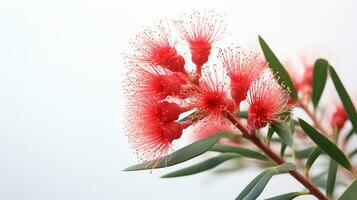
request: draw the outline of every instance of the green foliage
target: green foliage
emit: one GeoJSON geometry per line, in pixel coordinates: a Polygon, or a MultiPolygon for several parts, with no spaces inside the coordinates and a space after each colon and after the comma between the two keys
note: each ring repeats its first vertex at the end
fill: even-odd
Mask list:
{"type": "Polygon", "coordinates": [[[304,131],[320,148],[341,165],[347,169],[351,171],[352,167],[348,159],[342,151],[333,143],[320,133],[314,128],[306,122],[303,120],[299,118],[299,122],[301,127],[304,131]]]}
{"type": "Polygon", "coordinates": [[[145,170],[153,168],[160,168],[175,165],[184,162],[200,155],[204,153],[210,149],[220,138],[229,136],[232,133],[225,132],[221,132],[209,137],[203,139],[186,146],[174,152],[173,153],[161,158],[157,161],[151,161],[147,162],[150,164],[145,163],[141,163],[124,169],[124,171],[132,171],[145,170]]]}
{"type": "Polygon", "coordinates": [[[326,184],[326,195],[329,197],[333,197],[334,188],[335,188],[336,177],[338,165],[336,161],[332,159],[330,161],[328,172],[328,176],[326,184]]]}
{"type": "Polygon", "coordinates": [[[214,151],[224,153],[235,153],[245,157],[250,158],[261,160],[268,160],[268,158],[263,154],[259,152],[253,150],[235,146],[225,145],[219,144],[215,144],[214,146],[210,148],[210,151],[214,151]]]}
{"type": "Polygon", "coordinates": [[[308,156],[308,157],[305,168],[305,174],[309,174],[309,172],[313,164],[316,160],[318,157],[322,152],[321,148],[317,147],[315,147],[310,153],[308,156]]]}
{"type": "Polygon", "coordinates": [[[335,86],[336,90],[338,93],[344,107],[346,111],[353,126],[354,130],[357,130],[357,115],[355,107],[351,99],[337,74],[335,70],[331,65],[330,67],[330,71],[331,77],[335,86]]]}
{"type": "Polygon", "coordinates": [[[345,140],[345,144],[346,143],[351,139],[355,132],[353,128],[348,132],[347,137],[346,135],[344,142],[345,140]]]}
{"type": "Polygon", "coordinates": [[[329,65],[327,60],[323,59],[319,59],[315,62],[313,74],[312,101],[315,108],[316,110],[319,101],[323,92],[326,82],[328,75],[328,67],[329,65]]]}
{"type": "Polygon", "coordinates": [[[207,160],[191,166],[172,172],[161,177],[164,178],[170,178],[184,176],[196,174],[213,168],[226,161],[231,159],[240,157],[240,155],[239,154],[231,153],[225,153],[212,158],[211,158],[207,160]]]}
{"type": "Polygon", "coordinates": [[[310,154],[314,149],[314,147],[310,147],[308,148],[296,151],[295,150],[295,154],[296,158],[301,159],[308,158],[310,154]]]}
{"type": "Polygon", "coordinates": [[[355,180],[347,189],[341,196],[341,197],[337,199],[339,200],[356,200],[357,194],[357,180],[355,180]]]}
{"type": "Polygon", "coordinates": [[[293,99],[298,99],[298,96],[293,83],[288,73],[281,63],[267,44],[262,37],[259,36],[259,41],[260,45],[265,57],[269,64],[270,69],[278,76],[278,82],[285,87],[288,87],[290,91],[290,94],[293,99]]]}
{"type": "Polygon", "coordinates": [[[281,165],[278,165],[280,166],[270,168],[264,171],[251,181],[242,191],[235,200],[255,200],[261,194],[265,187],[273,176],[279,174],[286,173],[290,171],[296,170],[296,166],[294,164],[290,163],[285,163],[281,165]]]}
{"type": "Polygon", "coordinates": [[[306,195],[310,193],[304,192],[290,192],[292,193],[288,193],[273,197],[266,199],[264,200],[291,200],[297,197],[302,195],[306,195]]]}
{"type": "Polygon", "coordinates": [[[277,122],[273,124],[271,124],[271,126],[276,133],[277,133],[279,137],[283,142],[286,145],[290,147],[292,147],[294,143],[293,142],[293,138],[291,128],[289,124],[290,123],[284,122],[277,122]]]}

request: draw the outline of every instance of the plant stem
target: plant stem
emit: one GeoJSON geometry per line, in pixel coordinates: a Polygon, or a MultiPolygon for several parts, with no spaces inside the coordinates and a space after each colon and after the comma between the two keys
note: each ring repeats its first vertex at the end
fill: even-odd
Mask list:
{"type": "Polygon", "coordinates": [[[313,121],[316,127],[326,136],[328,136],[328,132],[325,130],[316,117],[310,110],[307,105],[306,105],[300,101],[299,104],[299,105],[307,114],[313,121]]]}
{"type": "MultiPolygon", "coordinates": [[[[241,124],[240,120],[230,112],[226,112],[226,116],[231,122],[233,124],[242,132],[244,138],[245,138],[253,143],[274,161],[279,165],[285,163],[286,161],[277,154],[269,147],[263,143],[262,143],[260,139],[256,137],[255,133],[249,130],[248,128],[241,124]]],[[[313,183],[298,172],[299,171],[293,170],[295,171],[289,171],[290,174],[303,185],[309,190],[311,194],[312,194],[320,200],[328,200],[328,199],[313,183]]]]}

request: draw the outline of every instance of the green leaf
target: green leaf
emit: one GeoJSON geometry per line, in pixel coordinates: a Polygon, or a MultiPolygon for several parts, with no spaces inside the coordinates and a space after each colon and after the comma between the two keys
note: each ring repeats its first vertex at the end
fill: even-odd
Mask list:
{"type": "Polygon", "coordinates": [[[338,200],[355,200],[357,196],[357,180],[355,180],[347,189],[338,200]]]}
{"type": "Polygon", "coordinates": [[[224,153],[235,153],[245,157],[252,158],[260,160],[268,160],[268,158],[263,154],[259,152],[252,150],[240,147],[225,145],[219,144],[215,144],[214,146],[210,148],[210,151],[214,151],[224,153]]]}
{"type": "Polygon", "coordinates": [[[347,169],[351,171],[352,169],[351,165],[348,159],[340,149],[333,143],[320,133],[314,128],[306,122],[303,120],[299,118],[299,122],[301,127],[308,136],[325,152],[332,158],[338,162],[341,165],[347,169]]]}
{"type": "Polygon", "coordinates": [[[298,149],[295,153],[296,158],[301,159],[307,158],[314,149],[314,147],[310,147],[305,149],[299,150],[298,149]]]}
{"type": "Polygon", "coordinates": [[[335,185],[336,180],[336,176],[338,165],[336,161],[332,159],[330,161],[328,172],[328,176],[326,184],[326,195],[331,198],[332,196],[333,198],[333,193],[335,185]]]}
{"type": "Polygon", "coordinates": [[[325,189],[326,187],[326,185],[327,179],[325,175],[327,174],[327,171],[324,171],[319,174],[311,177],[311,179],[310,179],[312,183],[313,183],[318,187],[325,189]]]}
{"type": "Polygon", "coordinates": [[[282,157],[284,157],[285,151],[287,146],[283,143],[281,144],[280,155],[282,157]]]}
{"type": "Polygon", "coordinates": [[[290,125],[286,122],[277,122],[273,124],[271,124],[271,126],[273,129],[278,135],[285,145],[292,147],[294,143],[293,142],[293,138],[290,125]]]}
{"type": "Polygon", "coordinates": [[[257,198],[262,192],[270,180],[275,174],[274,171],[270,171],[262,177],[249,193],[244,198],[244,200],[256,200],[257,198]]]}
{"type": "Polygon", "coordinates": [[[170,166],[178,164],[184,162],[200,155],[204,153],[210,149],[220,138],[228,136],[228,135],[232,133],[224,132],[220,132],[214,135],[195,142],[180,149],[170,154],[159,159],[159,161],[149,161],[146,163],[141,163],[124,169],[124,171],[132,171],[145,170],[153,168],[161,168],[170,166]],[[149,163],[155,163],[155,165],[151,164],[149,163]]]}
{"type": "Polygon", "coordinates": [[[327,60],[323,59],[317,59],[314,66],[313,77],[313,81],[312,100],[315,110],[317,107],[318,103],[320,99],[325,86],[328,74],[328,67],[329,65],[327,60]]]}
{"type": "Polygon", "coordinates": [[[168,178],[184,176],[196,174],[213,168],[226,161],[231,159],[240,157],[240,155],[239,154],[231,153],[225,153],[209,159],[205,161],[199,163],[170,173],[163,176],[161,177],[164,178],[168,178]]]}
{"type": "Polygon", "coordinates": [[[345,138],[345,143],[347,143],[350,139],[354,133],[355,132],[353,128],[348,132],[348,133],[345,138]]]}
{"type": "Polygon", "coordinates": [[[283,173],[287,173],[287,172],[296,170],[297,168],[295,164],[289,162],[285,162],[287,163],[284,163],[278,166],[273,168],[273,171],[274,169],[277,173],[278,174],[283,173]]]}
{"type": "Polygon", "coordinates": [[[255,200],[261,193],[272,177],[277,174],[286,173],[290,171],[296,170],[296,166],[294,164],[290,163],[285,163],[281,165],[278,165],[280,166],[270,168],[266,170],[260,174],[249,183],[243,190],[236,199],[237,200],[255,200]]]}
{"type": "Polygon", "coordinates": [[[273,128],[269,127],[267,135],[267,144],[270,145],[272,138],[272,137],[274,133],[274,132],[273,128]]]}
{"type": "MultiPolygon", "coordinates": [[[[326,195],[331,198],[333,197],[333,194],[336,182],[336,177],[338,166],[337,162],[335,160],[331,159],[330,158],[330,162],[328,170],[328,175],[326,185],[326,195]]],[[[339,134],[337,133],[335,133],[334,136],[334,143],[337,144],[338,144],[338,138],[339,134]]]]}
{"type": "Polygon", "coordinates": [[[265,57],[269,64],[270,69],[279,77],[278,80],[279,84],[283,85],[284,87],[288,87],[290,91],[290,94],[293,99],[298,99],[297,93],[294,86],[292,81],[288,73],[281,63],[275,55],[267,44],[263,39],[263,38],[259,36],[259,42],[265,57]]]}
{"type": "Polygon", "coordinates": [[[351,158],[355,155],[357,154],[357,149],[355,149],[347,155],[349,156],[347,157],[351,158]]]}
{"type": "Polygon", "coordinates": [[[336,90],[338,93],[346,111],[353,126],[353,130],[357,130],[357,115],[356,110],[352,101],[347,92],[347,91],[343,85],[335,70],[331,65],[330,67],[330,71],[331,77],[335,86],[336,90]]]}
{"type": "Polygon", "coordinates": [[[315,147],[310,153],[307,160],[305,168],[305,174],[309,174],[309,172],[313,164],[321,153],[322,153],[322,151],[319,147],[315,147]]]}
{"type": "MultiPolygon", "coordinates": [[[[323,188],[321,189],[326,189],[327,177],[324,176],[328,173],[326,171],[322,173],[313,177],[311,177],[311,182],[312,182],[318,187],[323,188]]],[[[335,185],[338,186],[347,186],[346,183],[338,180],[337,179],[335,185]]]]}
{"type": "Polygon", "coordinates": [[[306,195],[310,193],[304,192],[290,192],[292,193],[288,193],[273,197],[266,199],[264,200],[291,200],[297,197],[302,195],[306,195]]]}
{"type": "Polygon", "coordinates": [[[254,187],[262,178],[263,177],[270,172],[271,169],[267,170],[266,170],[262,172],[251,181],[241,192],[236,198],[235,200],[243,200],[244,198],[254,187]]]}

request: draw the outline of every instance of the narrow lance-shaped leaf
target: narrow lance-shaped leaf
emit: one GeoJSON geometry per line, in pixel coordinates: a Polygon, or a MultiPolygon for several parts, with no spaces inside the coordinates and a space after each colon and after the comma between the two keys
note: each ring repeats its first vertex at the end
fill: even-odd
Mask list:
{"type": "Polygon", "coordinates": [[[305,149],[295,151],[295,154],[296,158],[301,159],[307,158],[314,149],[314,147],[310,147],[305,149]]]}
{"type": "MultiPolygon", "coordinates": [[[[323,176],[321,178],[321,176],[319,177],[312,177],[311,180],[315,185],[315,186],[319,187],[323,189],[327,189],[326,188],[327,177],[323,176]]],[[[336,183],[335,181],[336,186],[345,186],[343,187],[347,186],[346,183],[345,183],[341,181],[336,180],[336,183]]],[[[325,174],[327,173],[326,171],[325,174]]]]}
{"type": "Polygon", "coordinates": [[[334,187],[335,189],[336,176],[338,165],[336,161],[332,159],[330,161],[328,172],[328,176],[326,184],[326,195],[329,197],[333,197],[334,187]]]}
{"type": "Polygon", "coordinates": [[[210,151],[214,151],[224,153],[235,153],[245,157],[252,158],[260,160],[268,160],[268,158],[263,154],[259,152],[252,150],[240,147],[225,145],[219,144],[215,144],[214,146],[210,148],[210,151]]]}
{"type": "MultiPolygon", "coordinates": [[[[335,188],[336,177],[338,166],[337,162],[335,160],[331,159],[329,165],[328,171],[328,175],[326,185],[326,195],[331,198],[332,197],[333,197],[334,188],[335,188]]],[[[335,133],[334,136],[334,143],[337,144],[338,144],[338,138],[339,134],[337,133],[335,133]]]]}
{"type": "Polygon", "coordinates": [[[305,121],[299,118],[299,122],[301,127],[308,136],[326,153],[341,165],[347,169],[351,171],[352,169],[351,165],[348,159],[340,149],[334,144],[305,121]]]}
{"type": "Polygon", "coordinates": [[[229,153],[225,153],[209,159],[207,160],[191,166],[169,173],[161,177],[164,178],[168,178],[184,176],[196,174],[213,168],[226,161],[231,159],[240,157],[240,155],[239,154],[229,153]]]}
{"type": "Polygon", "coordinates": [[[262,177],[249,193],[244,198],[244,200],[256,200],[257,198],[262,192],[270,180],[275,174],[274,171],[270,171],[262,177]]]}
{"type": "Polygon", "coordinates": [[[347,155],[349,156],[347,157],[351,158],[355,155],[357,154],[357,149],[355,149],[347,155]]]}
{"type": "Polygon", "coordinates": [[[326,183],[327,179],[326,177],[327,171],[324,171],[319,174],[315,175],[310,178],[311,182],[315,184],[318,187],[325,189],[326,187],[326,183]]]}
{"type": "Polygon", "coordinates": [[[259,42],[265,57],[269,64],[269,66],[275,74],[279,77],[278,80],[279,84],[283,85],[284,87],[288,87],[290,91],[290,94],[293,99],[297,99],[298,98],[297,93],[295,89],[294,85],[288,73],[281,63],[267,44],[263,39],[263,38],[259,36],[259,42]]]}
{"type": "Polygon", "coordinates": [[[322,151],[319,147],[315,147],[311,152],[308,157],[305,168],[305,174],[308,175],[311,168],[313,164],[321,153],[322,153],[322,151]]]}
{"type": "Polygon", "coordinates": [[[270,172],[270,168],[269,170],[266,170],[262,172],[251,181],[241,192],[236,198],[235,200],[243,200],[244,198],[254,187],[261,179],[263,177],[270,172]]]}
{"type": "Polygon", "coordinates": [[[315,108],[316,110],[319,101],[320,99],[325,86],[328,74],[328,64],[327,60],[323,59],[317,59],[315,63],[313,73],[313,80],[312,101],[315,108]]]}
{"type": "Polygon", "coordinates": [[[335,86],[336,90],[339,95],[343,105],[346,111],[353,126],[354,130],[357,130],[357,115],[356,110],[352,101],[341,81],[337,74],[335,70],[331,65],[330,67],[330,71],[331,77],[335,86]]]}
{"type": "Polygon", "coordinates": [[[285,157],[284,156],[286,149],[287,146],[283,143],[281,144],[280,155],[281,157],[285,157]]]}
{"type": "Polygon", "coordinates": [[[293,142],[293,138],[291,129],[290,125],[286,122],[275,122],[277,123],[271,124],[271,126],[276,133],[277,133],[279,137],[283,142],[286,145],[290,147],[292,147],[294,143],[293,142]]]}
{"type": "Polygon", "coordinates": [[[345,143],[347,143],[350,139],[354,133],[355,132],[353,128],[348,132],[348,133],[345,138],[345,143]]]}
{"type": "Polygon", "coordinates": [[[355,180],[347,189],[338,200],[355,200],[357,195],[357,180],[355,180]]]}
{"type": "Polygon", "coordinates": [[[288,193],[273,197],[266,199],[264,200],[291,200],[297,197],[302,195],[306,195],[310,193],[306,192],[290,192],[292,193],[288,193]]]}
{"type": "Polygon", "coordinates": [[[269,127],[267,135],[267,144],[270,145],[274,132],[273,128],[271,127],[269,127]]]}
{"type": "Polygon", "coordinates": [[[220,138],[228,136],[231,133],[225,132],[221,132],[214,135],[195,142],[180,149],[170,154],[159,159],[159,161],[149,161],[146,163],[142,163],[126,168],[124,171],[133,171],[150,169],[153,167],[157,168],[161,168],[170,166],[178,164],[184,162],[200,155],[209,150],[220,138]],[[154,162],[158,163],[154,166],[151,166],[147,164],[148,163],[156,163],[154,162]]]}
{"type": "Polygon", "coordinates": [[[260,174],[255,178],[246,186],[236,199],[237,200],[255,200],[261,194],[265,187],[273,176],[277,174],[286,173],[290,171],[296,170],[296,166],[294,164],[290,163],[285,163],[281,165],[278,165],[280,166],[270,168],[266,170],[260,174]]]}

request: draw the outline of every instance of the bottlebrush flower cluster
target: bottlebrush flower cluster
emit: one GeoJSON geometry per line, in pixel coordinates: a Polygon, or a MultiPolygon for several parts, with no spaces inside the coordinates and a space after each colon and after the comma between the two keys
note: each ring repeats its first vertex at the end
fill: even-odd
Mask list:
{"type": "Polygon", "coordinates": [[[270,123],[279,122],[290,115],[291,107],[288,103],[289,99],[289,91],[278,84],[273,74],[269,69],[268,64],[260,53],[246,51],[239,47],[232,46],[220,49],[216,55],[212,55],[214,46],[221,39],[226,35],[226,26],[221,15],[211,10],[201,12],[193,11],[190,15],[186,15],[178,20],[172,20],[172,26],[167,25],[168,21],[162,20],[152,26],[146,28],[135,37],[131,43],[134,50],[126,56],[128,72],[125,87],[128,102],[127,103],[126,130],[129,141],[141,160],[145,161],[154,160],[166,154],[171,148],[172,142],[180,138],[184,129],[192,125],[196,127],[193,134],[202,132],[201,128],[208,134],[216,132],[217,126],[208,126],[204,127],[199,125],[212,121],[221,121],[227,113],[239,115],[241,101],[247,101],[249,105],[247,125],[252,130],[260,129],[270,123]],[[207,70],[203,67],[209,59],[216,59],[218,65],[209,66],[214,70],[207,70]],[[186,112],[195,113],[183,121],[178,121],[180,114],[186,112]],[[179,52],[177,48],[178,43],[183,43],[188,52],[179,52]],[[174,40],[177,34],[181,36],[183,42],[174,40]],[[190,54],[191,60],[183,58],[183,55],[190,54]],[[189,70],[192,65],[194,70],[189,70]]]}
{"type": "Polygon", "coordinates": [[[125,55],[127,71],[124,87],[127,103],[125,130],[131,145],[142,162],[125,169],[125,171],[132,171],[166,167],[182,163],[209,151],[216,156],[194,165],[166,174],[162,178],[169,178],[196,174],[212,168],[228,160],[246,158],[260,160],[256,164],[262,168],[266,168],[243,189],[236,199],[257,199],[270,179],[276,174],[290,174],[306,188],[299,192],[286,193],[269,199],[291,199],[301,195],[312,195],[321,200],[333,199],[335,186],[340,188],[339,178],[345,183],[355,180],[339,199],[354,200],[357,193],[357,174],[352,157],[357,154],[357,150],[350,151],[348,144],[357,129],[357,113],[355,107],[333,66],[324,58],[315,58],[309,61],[305,55],[300,59],[303,69],[300,77],[292,68],[291,63],[286,62],[282,64],[263,38],[259,37],[259,43],[265,57],[260,53],[246,50],[239,46],[218,47],[219,41],[226,37],[226,26],[222,15],[210,10],[201,12],[195,11],[188,15],[184,15],[177,20],[162,20],[138,33],[131,42],[133,49],[125,55]],[[320,101],[329,77],[331,79],[340,99],[336,104],[320,101]],[[194,141],[182,148],[169,154],[175,141],[181,138],[183,134],[189,134],[189,138],[194,141]],[[309,117],[310,123],[299,117],[299,111],[303,112],[309,117]],[[323,182],[326,195],[321,191],[317,182],[323,182]],[[292,116],[294,107],[300,110],[292,116]],[[275,151],[280,147],[280,154],[275,151]],[[314,169],[310,172],[314,162],[314,169]]]}

